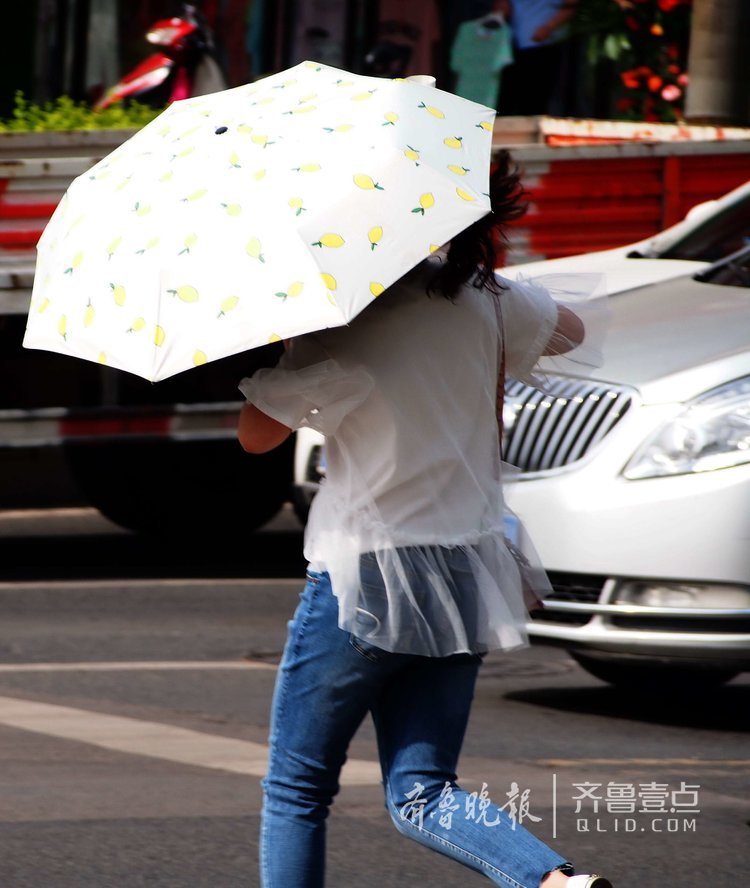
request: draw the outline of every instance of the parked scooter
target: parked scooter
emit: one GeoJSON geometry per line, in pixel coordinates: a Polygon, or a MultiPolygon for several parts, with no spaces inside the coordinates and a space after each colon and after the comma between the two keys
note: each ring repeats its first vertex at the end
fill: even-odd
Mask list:
{"type": "Polygon", "coordinates": [[[143,61],[104,94],[95,107],[102,110],[117,102],[132,99],[158,108],[176,100],[223,90],[227,87],[225,78],[215,58],[213,36],[205,18],[194,5],[183,4],[181,16],[156,21],[146,35],[146,41],[162,49],[143,61]]]}

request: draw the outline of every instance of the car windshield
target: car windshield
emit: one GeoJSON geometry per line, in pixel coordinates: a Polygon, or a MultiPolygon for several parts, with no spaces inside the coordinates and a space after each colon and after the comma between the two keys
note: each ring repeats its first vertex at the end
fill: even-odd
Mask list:
{"type": "Polygon", "coordinates": [[[715,262],[737,252],[750,243],[750,194],[716,215],[711,215],[688,234],[671,245],[668,249],[659,252],[659,258],[715,262]]]}
{"type": "Polygon", "coordinates": [[[744,248],[716,263],[709,268],[695,275],[696,280],[714,284],[744,287],[750,287],[750,245],[746,245],[744,248]]]}

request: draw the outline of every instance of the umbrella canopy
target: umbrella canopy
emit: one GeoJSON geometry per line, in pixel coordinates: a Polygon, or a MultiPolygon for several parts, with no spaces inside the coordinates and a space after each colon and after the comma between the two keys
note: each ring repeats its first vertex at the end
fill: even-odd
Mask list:
{"type": "Polygon", "coordinates": [[[274,341],[348,322],[387,287],[456,234],[489,211],[488,183],[494,110],[417,82],[361,76],[314,62],[305,63],[244,86],[175,103],[82,176],[73,181],[42,234],[24,345],[97,361],[156,381],[194,366],[274,341]]]}

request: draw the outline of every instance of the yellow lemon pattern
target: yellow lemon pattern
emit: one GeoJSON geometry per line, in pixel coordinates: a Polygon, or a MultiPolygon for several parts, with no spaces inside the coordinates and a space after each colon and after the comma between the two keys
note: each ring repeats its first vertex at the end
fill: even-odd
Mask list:
{"type": "Polygon", "coordinates": [[[353,129],[353,124],[341,124],[334,127],[323,127],[323,131],[329,133],[344,133],[348,132],[353,129]]]}
{"type": "Polygon", "coordinates": [[[139,249],[135,251],[137,255],[142,255],[149,250],[153,249],[159,244],[160,240],[160,236],[156,236],[149,239],[144,246],[139,249]]]}
{"type": "Polygon", "coordinates": [[[324,233],[318,241],[313,242],[313,246],[332,248],[339,248],[345,245],[345,239],[338,233],[324,233]]]}
{"type": "Polygon", "coordinates": [[[110,286],[115,304],[120,307],[124,306],[126,299],[126,291],[124,286],[119,284],[118,285],[110,284],[110,286]]]}
{"type": "Polygon", "coordinates": [[[476,199],[475,195],[474,195],[462,188],[458,187],[456,189],[456,194],[463,200],[469,202],[475,201],[476,199]]]}
{"type": "Polygon", "coordinates": [[[115,253],[122,242],[122,236],[118,236],[108,245],[107,249],[108,259],[111,259],[115,253]]]}
{"type": "Polygon", "coordinates": [[[285,291],[279,291],[275,293],[275,296],[285,301],[289,297],[296,298],[303,292],[304,287],[304,283],[300,281],[295,281],[290,284],[285,291]]]}
{"type": "Polygon", "coordinates": [[[84,255],[81,251],[73,256],[69,267],[65,269],[64,274],[72,274],[73,271],[81,266],[84,258],[84,255]]]}
{"type": "Polygon", "coordinates": [[[188,202],[192,202],[197,201],[204,197],[208,192],[208,188],[201,188],[194,191],[189,195],[182,200],[188,202]]]}
{"type": "Polygon", "coordinates": [[[175,289],[169,289],[167,292],[178,297],[182,302],[191,303],[197,302],[199,298],[199,294],[195,287],[188,285],[183,285],[175,289]]]}
{"type": "Polygon", "coordinates": [[[433,194],[428,192],[421,195],[419,199],[419,205],[412,209],[412,213],[424,215],[426,210],[432,208],[436,202],[433,194]]]}
{"type": "Polygon", "coordinates": [[[239,296],[234,295],[226,298],[221,303],[218,317],[222,317],[236,308],[240,301],[239,296]]]}
{"type": "Polygon", "coordinates": [[[195,233],[190,233],[184,238],[183,243],[183,248],[179,251],[178,255],[182,255],[190,252],[191,248],[195,246],[198,240],[198,235],[195,233]]]}
{"type": "Polygon", "coordinates": [[[396,279],[489,210],[488,185],[493,119],[492,111],[422,84],[347,74],[319,63],[298,65],[293,77],[274,75],[198,103],[176,103],[164,113],[164,125],[137,133],[137,150],[125,143],[76,187],[98,189],[90,205],[72,191],[61,202],[57,229],[47,238],[43,248],[56,258],[40,279],[30,313],[67,352],[85,352],[126,370],[127,352],[144,354],[140,364],[198,366],[230,351],[229,337],[237,337],[237,351],[297,335],[310,318],[332,327],[384,292],[396,279]],[[90,213],[101,192],[109,197],[111,214],[90,213]],[[77,350],[78,339],[88,337],[89,346],[77,350]]]}
{"type": "Polygon", "coordinates": [[[382,226],[374,226],[369,230],[368,235],[368,239],[371,245],[371,249],[374,250],[381,240],[383,236],[383,230],[382,226]]]}
{"type": "Polygon", "coordinates": [[[373,180],[369,175],[358,173],[353,176],[353,180],[355,184],[358,187],[363,190],[384,190],[381,185],[373,180]]]}
{"type": "Polygon", "coordinates": [[[425,109],[428,113],[437,118],[441,120],[445,118],[445,114],[438,108],[434,106],[425,104],[424,102],[420,102],[418,107],[425,109]]]}
{"type": "Polygon", "coordinates": [[[265,262],[265,259],[263,255],[261,241],[256,237],[249,239],[246,245],[246,252],[248,256],[261,262],[265,262]]]}
{"type": "Polygon", "coordinates": [[[403,153],[408,159],[414,161],[417,166],[419,166],[419,161],[420,155],[418,150],[410,146],[407,146],[403,153]]]}

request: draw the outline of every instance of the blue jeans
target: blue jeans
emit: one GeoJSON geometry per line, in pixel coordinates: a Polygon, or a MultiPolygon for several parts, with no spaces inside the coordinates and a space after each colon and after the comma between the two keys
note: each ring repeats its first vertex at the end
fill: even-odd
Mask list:
{"type": "Polygon", "coordinates": [[[289,625],[287,642],[277,678],[272,710],[268,773],[263,780],[264,796],[261,830],[261,875],[263,888],[319,888],[324,885],[326,817],[339,787],[339,777],[350,741],[368,712],[372,714],[377,736],[387,810],[399,832],[487,876],[495,884],[517,888],[536,888],[545,874],[567,862],[532,834],[492,803],[486,808],[456,784],[456,768],[468,719],[481,657],[470,653],[438,658],[384,652],[339,629],[337,603],[327,574],[309,571],[300,603],[289,625]]]}

